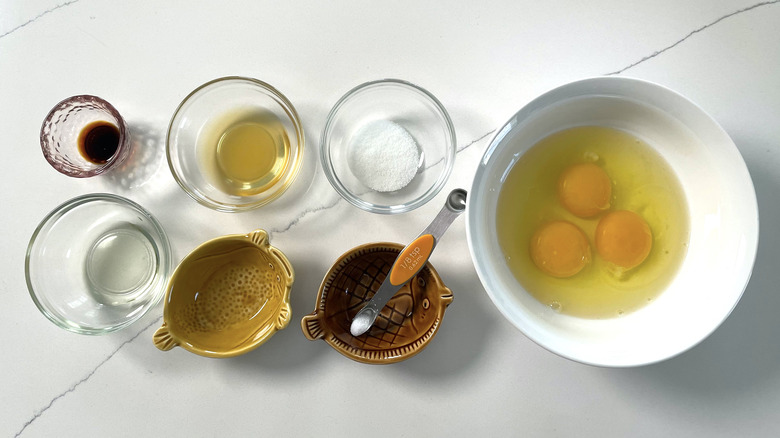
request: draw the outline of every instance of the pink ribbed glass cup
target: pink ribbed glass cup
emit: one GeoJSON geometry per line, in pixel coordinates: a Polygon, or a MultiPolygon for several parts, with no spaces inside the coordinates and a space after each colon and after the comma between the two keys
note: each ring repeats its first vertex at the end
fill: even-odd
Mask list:
{"type": "Polygon", "coordinates": [[[66,99],[57,104],[49,113],[42,124],[40,135],[41,148],[46,159],[56,170],[68,176],[82,178],[98,175],[122,163],[130,153],[131,147],[130,137],[126,123],[117,110],[108,102],[96,96],[88,95],[78,95],[66,99]],[[118,144],[114,153],[103,162],[95,162],[86,158],[79,147],[79,137],[84,129],[94,122],[104,122],[117,128],[119,133],[118,144]]]}

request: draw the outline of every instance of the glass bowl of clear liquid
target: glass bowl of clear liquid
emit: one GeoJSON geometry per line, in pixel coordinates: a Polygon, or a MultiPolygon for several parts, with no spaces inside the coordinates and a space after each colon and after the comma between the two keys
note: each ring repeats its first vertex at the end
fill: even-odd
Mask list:
{"type": "Polygon", "coordinates": [[[167,235],[156,219],[141,206],[125,198],[109,194],[90,194],[71,199],[55,209],[44,218],[32,235],[26,254],[25,273],[29,292],[38,309],[57,326],[75,333],[94,335],[112,332],[132,324],[158,303],[164,294],[166,281],[172,269],[171,250],[167,235]]]}

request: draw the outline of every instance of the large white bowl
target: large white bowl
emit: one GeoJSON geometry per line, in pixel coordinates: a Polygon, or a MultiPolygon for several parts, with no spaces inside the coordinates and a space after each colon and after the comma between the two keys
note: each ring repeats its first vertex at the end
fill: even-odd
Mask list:
{"type": "Polygon", "coordinates": [[[493,302],[506,318],[532,340],[551,351],[569,359],[593,365],[624,367],[654,363],[674,356],[689,349],[704,339],[722,323],[738,302],[751,276],[758,244],[758,208],[753,184],[740,153],[726,132],[698,106],[676,92],[652,83],[630,78],[602,77],[570,83],[543,94],[516,113],[494,136],[478,166],[468,199],[467,218],[468,243],[480,280],[493,302]],[[596,125],[616,128],[633,134],[661,153],[679,177],[688,203],[690,219],[690,239],[688,253],[675,279],[659,297],[646,307],[622,317],[600,320],[579,318],[557,313],[531,296],[516,279],[505,262],[496,231],[496,209],[501,188],[508,171],[520,156],[538,141],[554,132],[580,125],[596,125]]]}

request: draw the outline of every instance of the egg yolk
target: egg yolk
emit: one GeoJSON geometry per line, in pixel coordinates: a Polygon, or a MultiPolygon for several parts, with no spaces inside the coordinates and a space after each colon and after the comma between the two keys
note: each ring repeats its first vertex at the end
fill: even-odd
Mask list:
{"type": "Polygon", "coordinates": [[[532,260],[540,270],[549,275],[559,278],[571,277],[581,271],[589,263],[591,254],[589,243],[583,231],[573,224],[566,221],[553,221],[545,224],[538,229],[531,238],[530,249],[532,260]]]}
{"type": "Polygon", "coordinates": [[[592,163],[579,163],[568,167],[560,176],[558,182],[558,197],[563,206],[571,213],[582,218],[592,217],[609,208],[612,191],[611,181],[605,171],[597,165],[592,163]]]}
{"type": "Polygon", "coordinates": [[[625,210],[617,210],[609,213],[602,218],[597,225],[595,237],[595,245],[599,255],[607,261],[625,269],[631,269],[641,264],[648,256],[652,247],[652,234],[649,225],[639,214],[625,210]]]}

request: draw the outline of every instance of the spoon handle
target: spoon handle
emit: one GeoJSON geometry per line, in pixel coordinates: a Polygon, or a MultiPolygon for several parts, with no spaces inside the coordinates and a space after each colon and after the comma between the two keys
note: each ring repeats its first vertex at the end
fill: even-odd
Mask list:
{"type": "Polygon", "coordinates": [[[430,234],[423,234],[417,238],[403,249],[396,259],[388,275],[389,282],[394,286],[399,286],[404,284],[416,274],[425,264],[433,251],[436,242],[434,236],[430,234]]]}
{"type": "Polygon", "coordinates": [[[397,286],[403,285],[419,272],[425,264],[444,233],[463,210],[453,208],[448,201],[434,219],[418,237],[404,248],[396,259],[388,275],[388,279],[392,285],[397,286]]]}
{"type": "Polygon", "coordinates": [[[451,191],[443,207],[434,219],[429,225],[421,234],[432,234],[435,238],[437,242],[458,215],[459,215],[465,210],[466,206],[467,193],[466,190],[458,188],[451,191]]]}

